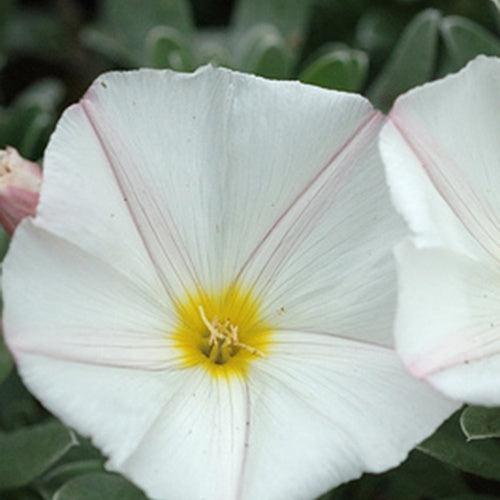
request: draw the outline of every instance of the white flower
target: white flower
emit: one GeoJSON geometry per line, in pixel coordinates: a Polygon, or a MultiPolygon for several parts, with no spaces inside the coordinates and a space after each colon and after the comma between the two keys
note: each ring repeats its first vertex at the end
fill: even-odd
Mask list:
{"type": "Polygon", "coordinates": [[[382,471],[401,462],[411,448],[435,429],[457,406],[406,373],[392,347],[391,326],[395,293],[395,274],[390,249],[405,229],[390,205],[375,141],[383,119],[362,97],[286,82],[273,82],[220,69],[205,68],[192,75],[147,70],[107,74],[98,79],[80,103],[65,111],[45,156],[45,177],[37,216],[19,226],[4,266],[5,335],[26,384],[52,412],[96,443],[109,458],[108,467],[129,476],[152,497],[170,499],[251,499],[310,498],[365,471],[382,471]]]}
{"type": "Polygon", "coordinates": [[[397,250],[400,277],[399,304],[395,328],[397,348],[409,370],[417,377],[426,379],[450,397],[473,403],[492,405],[500,405],[500,59],[481,56],[457,74],[413,90],[398,99],[381,134],[381,148],[394,201],[407,220],[414,234],[413,239],[402,244],[397,250]]]}

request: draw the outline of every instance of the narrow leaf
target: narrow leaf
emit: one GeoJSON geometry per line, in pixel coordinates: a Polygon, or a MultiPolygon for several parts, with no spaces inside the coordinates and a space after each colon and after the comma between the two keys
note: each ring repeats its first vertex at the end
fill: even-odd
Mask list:
{"type": "Polygon", "coordinates": [[[379,74],[367,93],[368,96],[375,106],[385,111],[389,109],[397,96],[411,88],[429,80],[433,73],[436,63],[439,24],[441,17],[439,11],[428,9],[417,15],[406,27],[388,61],[379,74]]]}
{"type": "Polygon", "coordinates": [[[444,45],[444,60],[440,72],[441,75],[451,72],[457,71],[461,68],[470,60],[480,54],[495,56],[500,56],[500,42],[498,38],[477,23],[459,16],[449,16],[444,18],[441,24],[440,29],[444,45]]]}
{"type": "Polygon", "coordinates": [[[148,65],[155,68],[168,68],[180,71],[188,71],[194,69],[194,63],[188,41],[179,30],[166,26],[156,26],[148,33],[145,46],[147,55],[146,58],[148,65]]]}
{"type": "Polygon", "coordinates": [[[29,124],[25,130],[22,140],[19,145],[19,148],[26,157],[35,159],[36,160],[41,157],[55,124],[55,118],[52,113],[44,112],[40,112],[29,124]]]}
{"type": "Polygon", "coordinates": [[[123,43],[119,41],[116,37],[102,29],[94,27],[87,27],[82,30],[80,37],[84,45],[109,60],[129,68],[139,65],[140,61],[140,57],[138,53],[131,53],[123,43]]]}
{"type": "Polygon", "coordinates": [[[20,429],[10,433],[0,433],[0,479],[0,490],[12,489],[26,485],[44,472],[67,452],[73,446],[77,444],[76,439],[71,431],[58,422],[50,420],[50,422],[20,429]]]}
{"type": "Polygon", "coordinates": [[[377,63],[381,63],[387,58],[404,28],[407,21],[406,16],[402,15],[397,11],[386,6],[375,6],[364,10],[356,26],[356,45],[365,50],[370,54],[370,59],[375,59],[377,63]]]}
{"type": "Polygon", "coordinates": [[[53,78],[45,78],[29,86],[16,100],[14,106],[16,107],[31,107],[35,106],[46,111],[55,111],[62,102],[65,92],[64,86],[62,82],[53,78]]]}
{"type": "Polygon", "coordinates": [[[291,68],[291,58],[286,49],[283,37],[277,29],[270,25],[257,25],[250,30],[242,40],[244,51],[241,57],[241,69],[262,76],[270,78],[285,78],[289,76],[291,68]]]}
{"type": "Polygon", "coordinates": [[[301,81],[327,88],[356,92],[362,88],[367,74],[368,66],[368,57],[364,52],[352,49],[341,49],[332,51],[318,58],[304,70],[300,77],[301,81]]]}

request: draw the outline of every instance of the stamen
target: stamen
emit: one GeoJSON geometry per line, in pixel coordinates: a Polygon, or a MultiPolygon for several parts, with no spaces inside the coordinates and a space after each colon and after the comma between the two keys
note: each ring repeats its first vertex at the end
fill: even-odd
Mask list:
{"type": "Polygon", "coordinates": [[[218,337],[219,333],[219,332],[215,325],[214,324],[209,322],[204,312],[204,308],[200,305],[198,308],[203,322],[207,328],[210,334],[209,345],[213,345],[218,337]]]}
{"type": "Polygon", "coordinates": [[[206,316],[202,305],[199,305],[198,308],[201,318],[209,333],[209,346],[212,347],[219,341],[220,348],[225,344],[229,347],[231,346],[244,349],[255,355],[264,356],[263,352],[257,349],[239,341],[238,334],[238,326],[231,324],[229,317],[222,324],[215,315],[211,323],[206,316]]]}

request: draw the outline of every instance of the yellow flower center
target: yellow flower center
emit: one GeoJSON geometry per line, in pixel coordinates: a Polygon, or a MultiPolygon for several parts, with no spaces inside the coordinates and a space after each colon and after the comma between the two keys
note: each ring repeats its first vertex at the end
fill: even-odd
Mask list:
{"type": "Polygon", "coordinates": [[[221,293],[208,294],[202,291],[190,294],[177,306],[178,314],[178,326],[173,335],[174,344],[181,352],[181,359],[184,367],[201,366],[215,377],[245,376],[252,361],[267,356],[272,336],[272,327],[263,321],[259,303],[250,291],[244,292],[239,287],[233,287],[221,293]]]}

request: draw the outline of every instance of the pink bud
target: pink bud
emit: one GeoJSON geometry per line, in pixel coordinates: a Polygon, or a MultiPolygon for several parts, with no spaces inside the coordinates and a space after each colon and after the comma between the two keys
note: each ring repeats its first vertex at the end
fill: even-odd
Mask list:
{"type": "Polygon", "coordinates": [[[42,180],[42,173],[39,165],[23,158],[14,147],[7,147],[6,150],[0,150],[0,222],[5,230],[9,235],[13,234],[14,230],[24,217],[29,216],[34,216],[36,212],[42,180]]]}

